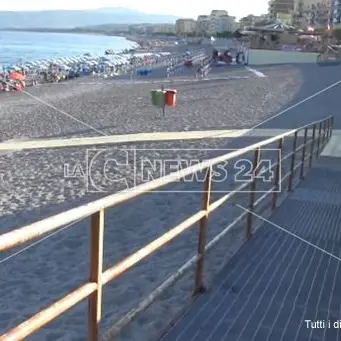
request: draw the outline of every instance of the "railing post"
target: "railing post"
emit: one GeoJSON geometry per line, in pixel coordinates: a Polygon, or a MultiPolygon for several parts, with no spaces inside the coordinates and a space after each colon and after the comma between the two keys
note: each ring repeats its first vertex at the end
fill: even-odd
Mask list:
{"type": "Polygon", "coordinates": [[[333,126],[334,122],[334,118],[332,115],[330,125],[330,137],[332,137],[333,126]]]}
{"type": "Polygon", "coordinates": [[[277,199],[279,188],[279,184],[281,180],[280,177],[281,166],[281,162],[283,146],[283,138],[280,138],[278,145],[278,149],[279,153],[278,152],[277,164],[275,174],[275,191],[273,192],[272,203],[272,209],[273,211],[276,207],[277,199]]]}
{"type": "Polygon", "coordinates": [[[91,215],[90,238],[90,262],[89,281],[97,283],[97,290],[89,297],[88,304],[88,328],[89,330],[88,341],[99,341],[99,324],[101,317],[102,293],[102,284],[101,277],[102,279],[103,256],[104,227],[104,211],[103,209],[91,215]]]}
{"type": "Polygon", "coordinates": [[[304,167],[306,151],[307,137],[308,132],[308,128],[305,128],[304,135],[304,142],[302,153],[301,164],[300,175],[300,179],[303,179],[304,177],[304,167]]]}
{"type": "Polygon", "coordinates": [[[316,124],[314,124],[313,127],[312,139],[310,151],[309,164],[309,168],[313,167],[312,166],[312,161],[314,152],[314,148],[316,135],[316,124]]]}
{"type": "Polygon", "coordinates": [[[328,121],[328,136],[327,134],[328,140],[331,138],[332,128],[332,118],[329,118],[328,121]]]}
{"type": "Polygon", "coordinates": [[[328,141],[332,135],[332,120],[330,117],[328,120],[328,135],[327,133],[328,141]]]}
{"type": "Polygon", "coordinates": [[[288,191],[289,193],[292,189],[293,180],[294,176],[294,170],[296,154],[297,138],[298,132],[296,131],[294,135],[293,147],[292,154],[290,170],[290,174],[288,184],[288,191]]]}
{"type": "Polygon", "coordinates": [[[204,261],[205,253],[206,239],[208,220],[208,215],[209,215],[208,211],[210,203],[211,188],[212,180],[212,167],[208,167],[207,171],[204,186],[204,191],[202,201],[202,210],[206,210],[206,214],[199,222],[199,228],[198,247],[197,251],[198,257],[196,269],[194,295],[197,295],[206,291],[203,283],[204,261]]]}
{"type": "Polygon", "coordinates": [[[256,188],[256,184],[257,176],[259,169],[258,168],[260,157],[260,148],[255,149],[253,166],[252,175],[252,180],[250,188],[249,199],[249,208],[248,206],[249,211],[247,216],[246,237],[248,239],[250,239],[252,235],[252,229],[253,215],[252,213],[254,209],[255,194],[256,188]]]}
{"type": "Polygon", "coordinates": [[[318,158],[319,154],[320,144],[321,133],[322,127],[322,122],[320,122],[319,127],[318,137],[317,144],[316,154],[316,158],[318,158]]]}
{"type": "Polygon", "coordinates": [[[326,122],[326,140],[330,139],[329,138],[329,134],[330,124],[330,119],[327,119],[326,122]]]}
{"type": "Polygon", "coordinates": [[[326,131],[327,123],[326,119],[323,123],[323,128],[322,143],[322,148],[324,147],[327,139],[326,138],[326,131]]]}

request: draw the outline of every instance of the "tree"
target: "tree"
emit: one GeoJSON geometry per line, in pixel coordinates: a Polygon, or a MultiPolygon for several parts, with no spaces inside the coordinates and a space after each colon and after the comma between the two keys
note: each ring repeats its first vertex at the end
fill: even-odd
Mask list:
{"type": "Polygon", "coordinates": [[[317,33],[325,33],[326,31],[326,29],[324,28],[316,28],[314,32],[317,33]]]}
{"type": "Polygon", "coordinates": [[[162,36],[162,35],[165,36],[176,36],[176,33],[174,32],[153,32],[153,35],[162,36]]]}
{"type": "Polygon", "coordinates": [[[263,20],[259,20],[261,21],[256,22],[254,26],[257,27],[262,27],[270,24],[272,23],[268,21],[270,20],[265,19],[263,20]]]}
{"type": "Polygon", "coordinates": [[[339,44],[341,40],[341,28],[337,28],[333,30],[333,35],[339,44]]]}
{"type": "Polygon", "coordinates": [[[232,35],[233,37],[239,39],[245,35],[241,34],[239,30],[236,30],[232,35]]]}
{"type": "Polygon", "coordinates": [[[216,33],[216,37],[221,38],[228,38],[232,37],[232,33],[228,31],[223,31],[225,32],[218,32],[216,33]]]}

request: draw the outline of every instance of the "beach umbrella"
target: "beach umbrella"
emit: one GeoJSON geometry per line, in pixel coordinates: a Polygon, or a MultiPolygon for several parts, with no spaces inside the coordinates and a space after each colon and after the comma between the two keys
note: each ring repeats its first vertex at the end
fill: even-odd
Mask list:
{"type": "Polygon", "coordinates": [[[17,72],[13,72],[9,74],[8,77],[10,79],[19,81],[23,81],[25,80],[25,76],[17,72]]]}

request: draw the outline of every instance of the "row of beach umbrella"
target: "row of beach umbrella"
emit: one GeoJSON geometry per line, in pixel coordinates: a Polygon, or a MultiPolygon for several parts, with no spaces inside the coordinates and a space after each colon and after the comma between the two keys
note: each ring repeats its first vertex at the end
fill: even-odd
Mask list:
{"type": "MultiPolygon", "coordinates": [[[[27,71],[32,70],[48,70],[52,66],[67,70],[74,68],[89,68],[99,66],[113,66],[129,64],[132,57],[132,55],[124,55],[116,54],[109,56],[93,56],[89,54],[84,55],[71,57],[63,57],[55,59],[46,59],[27,62],[11,65],[0,67],[0,71],[7,72],[11,72],[25,70],[27,71]]],[[[138,54],[134,55],[134,59],[143,59],[144,56],[153,57],[161,57],[165,55],[165,53],[154,54],[138,54]]]]}

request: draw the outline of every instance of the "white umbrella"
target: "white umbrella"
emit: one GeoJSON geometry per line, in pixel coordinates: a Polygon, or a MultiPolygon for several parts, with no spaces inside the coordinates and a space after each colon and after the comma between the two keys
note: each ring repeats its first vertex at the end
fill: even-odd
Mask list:
{"type": "Polygon", "coordinates": [[[266,29],[283,30],[297,30],[294,27],[283,23],[277,23],[273,24],[265,26],[266,29]]]}

